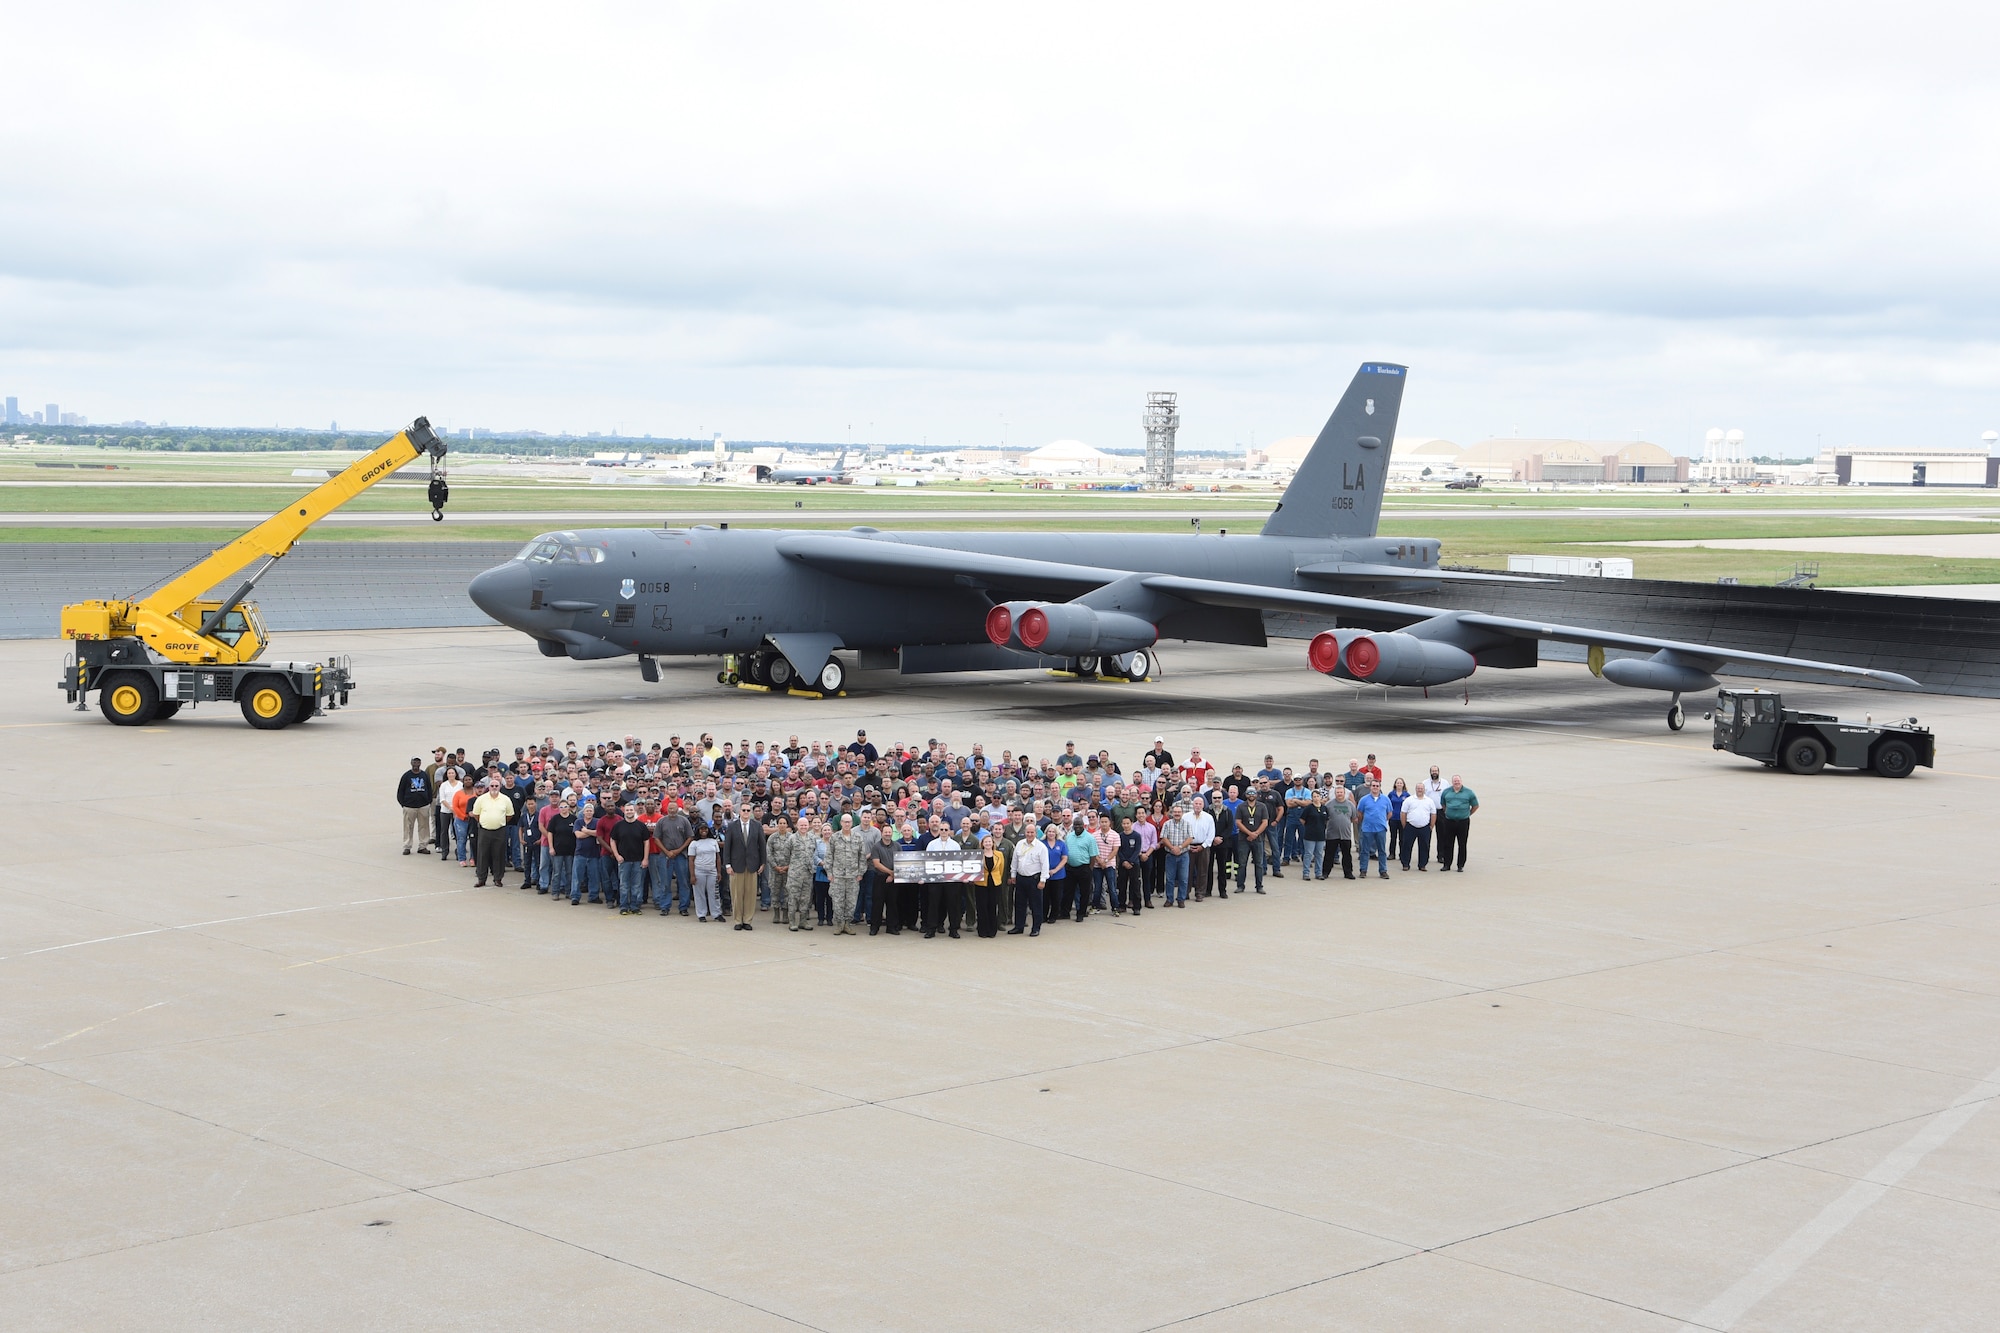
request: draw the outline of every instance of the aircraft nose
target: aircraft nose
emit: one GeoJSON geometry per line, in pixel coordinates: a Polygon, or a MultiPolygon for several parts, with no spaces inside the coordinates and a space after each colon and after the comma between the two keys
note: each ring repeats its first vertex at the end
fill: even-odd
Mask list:
{"type": "Polygon", "coordinates": [[[514,562],[484,571],[473,579],[468,588],[468,595],[479,608],[495,620],[513,626],[527,610],[529,575],[527,570],[514,562]]]}

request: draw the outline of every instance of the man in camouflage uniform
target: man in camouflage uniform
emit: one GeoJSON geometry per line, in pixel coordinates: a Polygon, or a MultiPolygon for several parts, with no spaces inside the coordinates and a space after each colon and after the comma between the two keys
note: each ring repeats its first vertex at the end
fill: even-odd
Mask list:
{"type": "Polygon", "coordinates": [[[792,845],[785,890],[791,930],[811,930],[816,926],[816,915],[813,903],[814,871],[814,855],[819,832],[813,821],[802,815],[792,845]]]}
{"type": "Polygon", "coordinates": [[[797,853],[799,839],[793,830],[793,821],[789,816],[780,815],[777,822],[777,831],[767,840],[767,860],[770,867],[772,890],[773,924],[786,924],[788,919],[787,888],[789,867],[797,853]]]}
{"type": "Polygon", "coordinates": [[[836,934],[853,934],[851,920],[857,900],[859,880],[864,868],[864,839],[855,831],[853,814],[842,814],[839,831],[829,834],[828,877],[836,934]]]}

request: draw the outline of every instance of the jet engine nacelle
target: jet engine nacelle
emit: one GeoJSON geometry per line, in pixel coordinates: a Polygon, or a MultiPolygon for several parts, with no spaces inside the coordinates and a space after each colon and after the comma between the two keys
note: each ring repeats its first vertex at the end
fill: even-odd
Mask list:
{"type": "Polygon", "coordinates": [[[1027,651],[1028,647],[1020,638],[1021,619],[1027,612],[1042,604],[1031,601],[1016,601],[996,605],[989,610],[985,619],[985,628],[990,641],[996,646],[1027,651]]]}
{"type": "Polygon", "coordinates": [[[1676,657],[1668,650],[1663,650],[1652,657],[1644,659],[1621,659],[1605,662],[1601,673],[1604,678],[1622,686],[1663,691],[1697,693],[1715,689],[1718,685],[1716,678],[1703,668],[1676,657]]]}
{"type": "Polygon", "coordinates": [[[1478,664],[1472,654],[1459,647],[1399,632],[1337,630],[1320,633],[1310,644],[1309,661],[1315,670],[1339,678],[1392,686],[1428,686],[1457,680],[1472,675],[1478,664]]]}
{"type": "Polygon", "coordinates": [[[1065,657],[1118,655],[1154,645],[1159,635],[1153,623],[1128,613],[1098,610],[1076,603],[1032,604],[1015,619],[1014,634],[1025,649],[1053,656],[1065,657]]]}

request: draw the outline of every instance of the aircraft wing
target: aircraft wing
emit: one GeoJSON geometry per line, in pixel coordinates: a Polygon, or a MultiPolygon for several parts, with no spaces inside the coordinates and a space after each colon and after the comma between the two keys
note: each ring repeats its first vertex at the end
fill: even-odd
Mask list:
{"type": "Polygon", "coordinates": [[[1123,579],[1134,579],[1153,592],[1199,605],[1248,609],[1348,613],[1378,623],[1414,624],[1447,615],[1467,632],[1650,652],[1669,651],[1710,672],[1732,663],[1769,666],[1845,679],[1866,679],[1897,688],[1920,690],[1920,683],[1897,673],[1727,647],[1361,597],[1227,581],[1085,566],[906,543],[887,536],[792,533],[781,538],[776,547],[783,556],[824,571],[863,582],[910,587],[962,587],[1030,598],[1067,600],[1123,579]]]}
{"type": "Polygon", "coordinates": [[[1866,679],[1897,688],[1921,691],[1920,683],[1899,673],[1728,647],[1471,612],[1453,612],[1441,608],[1373,599],[1173,576],[1146,576],[1141,581],[1148,588],[1199,604],[1245,608],[1355,613],[1379,621],[1402,620],[1406,625],[1448,614],[1460,626],[1514,637],[1649,652],[1669,651],[1711,672],[1733,664],[1773,666],[1835,677],[1866,679]]]}
{"type": "Polygon", "coordinates": [[[1027,596],[1065,600],[1129,575],[1130,571],[1099,568],[905,543],[890,536],[860,537],[835,534],[793,533],[778,539],[779,554],[821,571],[864,582],[910,587],[953,587],[1006,590],[1027,596]]]}
{"type": "Polygon", "coordinates": [[[1713,671],[1733,663],[1773,666],[1834,676],[1867,679],[1899,688],[1921,691],[1920,682],[1899,673],[1725,647],[1475,613],[1465,613],[1458,617],[1460,623],[1487,629],[1518,638],[1546,639],[1565,643],[1656,652],[1669,651],[1713,671]]]}
{"type": "Polygon", "coordinates": [[[1300,566],[1296,572],[1308,578],[1337,583],[1341,581],[1375,582],[1413,580],[1421,580],[1438,583],[1471,582],[1518,584],[1540,584],[1554,581],[1549,579],[1523,575],[1452,570],[1437,568],[1409,568],[1401,566],[1345,562],[1327,562],[1300,566]]]}

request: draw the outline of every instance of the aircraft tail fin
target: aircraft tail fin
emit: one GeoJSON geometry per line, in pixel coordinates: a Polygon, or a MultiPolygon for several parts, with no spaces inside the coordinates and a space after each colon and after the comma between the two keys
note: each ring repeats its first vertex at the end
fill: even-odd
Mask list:
{"type": "Polygon", "coordinates": [[[1262,530],[1262,535],[1312,538],[1374,536],[1408,368],[1390,363],[1363,363],[1262,530]]]}

